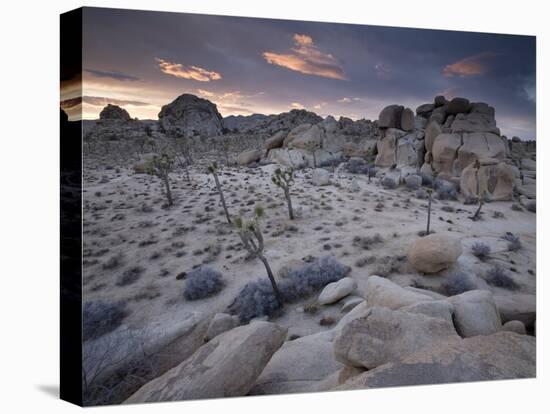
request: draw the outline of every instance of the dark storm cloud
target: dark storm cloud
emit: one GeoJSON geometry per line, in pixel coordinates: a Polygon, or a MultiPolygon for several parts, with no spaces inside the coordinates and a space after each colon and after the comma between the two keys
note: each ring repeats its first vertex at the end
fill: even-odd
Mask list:
{"type": "Polygon", "coordinates": [[[119,72],[108,71],[104,71],[95,69],[84,69],[84,71],[93,75],[100,78],[108,78],[117,80],[122,81],[137,81],[141,79],[134,76],[119,72]]]}
{"type": "MultiPolygon", "coordinates": [[[[511,126],[522,123],[523,138],[535,138],[535,37],[522,36],[293,21],[87,8],[84,14],[84,39],[85,63],[87,67],[114,67],[140,78],[144,82],[119,82],[137,86],[131,95],[120,85],[118,99],[141,99],[159,106],[170,101],[182,93],[200,94],[197,89],[207,89],[223,115],[254,112],[272,113],[287,110],[298,104],[324,115],[328,114],[375,118],[385,105],[399,103],[413,107],[432,100],[435,95],[464,96],[473,101],[484,101],[495,107],[499,123],[511,126]]],[[[87,93],[102,96],[107,92],[99,89],[87,93]]],[[[150,109],[149,118],[157,115],[150,109]]]]}

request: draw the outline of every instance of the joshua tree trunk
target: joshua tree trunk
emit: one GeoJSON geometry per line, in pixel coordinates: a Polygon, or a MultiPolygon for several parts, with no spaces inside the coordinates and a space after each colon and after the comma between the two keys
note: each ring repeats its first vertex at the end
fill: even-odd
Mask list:
{"type": "Polygon", "coordinates": [[[313,151],[312,149],[313,163],[313,167],[316,168],[317,168],[317,165],[315,151],[316,153],[315,148],[313,151]]]}
{"type": "Polygon", "coordinates": [[[433,194],[429,193],[428,198],[428,211],[427,224],[426,235],[429,235],[430,233],[430,225],[431,213],[432,195],[433,194]]]}
{"type": "Polygon", "coordinates": [[[285,192],[285,197],[287,200],[288,210],[289,212],[289,216],[291,220],[294,220],[294,216],[292,204],[291,199],[290,192],[291,191],[287,190],[285,192]]]}
{"type": "Polygon", "coordinates": [[[475,221],[479,219],[480,217],[481,210],[483,205],[483,200],[480,198],[478,207],[475,213],[472,218],[475,221]]]}
{"type": "Polygon", "coordinates": [[[225,214],[227,220],[230,225],[232,222],[228,211],[223,193],[218,177],[216,173],[213,173],[214,178],[217,189],[220,196],[220,198],[225,214]]]}
{"type": "Polygon", "coordinates": [[[171,192],[168,175],[164,175],[162,179],[164,183],[166,191],[167,201],[168,199],[168,205],[171,206],[173,205],[172,193],[171,192]]]}
{"type": "Polygon", "coordinates": [[[274,276],[267,260],[263,255],[258,256],[258,257],[262,262],[263,263],[267,273],[273,289],[276,298],[280,306],[283,306],[283,301],[282,296],[277,286],[274,276]]]}

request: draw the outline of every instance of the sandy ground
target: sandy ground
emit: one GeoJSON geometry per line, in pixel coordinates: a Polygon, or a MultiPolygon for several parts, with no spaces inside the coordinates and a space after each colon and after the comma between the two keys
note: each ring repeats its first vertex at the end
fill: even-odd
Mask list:
{"type": "MultiPolygon", "coordinates": [[[[84,300],[125,301],[131,312],[124,323],[139,326],[168,313],[190,311],[223,312],[246,283],[266,276],[262,263],[257,260],[244,261],[246,254],[235,231],[226,222],[212,177],[197,168],[192,169],[192,183],[185,181],[183,173],[171,173],[171,181],[175,202],[172,208],[162,208],[165,199],[159,178],[134,173],[128,169],[105,169],[99,168],[84,171],[84,300]],[[226,284],[221,293],[210,298],[189,302],[182,297],[186,280],[175,277],[205,262],[223,274],[226,284]],[[138,278],[134,283],[118,287],[117,282],[123,273],[137,267],[138,278]],[[213,245],[220,245],[221,251],[215,258],[208,254],[213,245]]],[[[427,201],[416,198],[414,192],[401,187],[395,190],[383,189],[374,178],[370,184],[365,176],[355,176],[361,188],[359,192],[350,192],[351,173],[333,172],[331,185],[316,188],[311,182],[311,170],[298,170],[292,192],[293,203],[298,216],[296,220],[289,220],[282,191],[270,182],[275,165],[268,165],[257,168],[224,168],[220,176],[230,213],[251,216],[254,206],[259,203],[267,210],[263,223],[267,257],[275,273],[281,277],[282,269],[304,262],[302,258],[332,254],[343,263],[352,267],[350,275],[361,285],[368,276],[386,271],[389,279],[401,285],[415,285],[438,289],[445,280],[445,273],[433,276],[419,275],[411,269],[404,258],[409,245],[426,226],[427,201]],[[366,249],[353,241],[356,236],[366,237],[380,234],[383,241],[366,249]]],[[[535,292],[536,221],[534,212],[511,210],[512,202],[495,202],[484,205],[483,220],[474,222],[468,218],[477,206],[467,206],[458,201],[433,201],[432,228],[437,233],[451,232],[461,238],[464,252],[452,271],[460,269],[474,277],[479,288],[488,289],[501,295],[535,292]],[[521,287],[514,291],[489,286],[483,279],[484,272],[494,264],[501,264],[521,287]],[[489,244],[492,251],[491,257],[485,264],[471,254],[470,246],[478,240],[489,244]],[[507,252],[507,242],[501,238],[508,231],[520,236],[523,248],[516,252],[507,252]],[[495,218],[495,212],[503,213],[503,217],[495,218]]],[[[339,304],[324,307],[314,314],[303,312],[303,307],[317,299],[313,297],[286,307],[284,314],[276,319],[279,324],[289,327],[289,334],[301,336],[331,328],[318,323],[325,315],[337,321],[342,315],[339,304]]]]}

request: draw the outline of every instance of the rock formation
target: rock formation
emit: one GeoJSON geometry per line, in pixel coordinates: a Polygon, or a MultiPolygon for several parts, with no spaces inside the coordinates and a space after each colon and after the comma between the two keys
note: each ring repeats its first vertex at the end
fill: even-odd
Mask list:
{"type": "Polygon", "coordinates": [[[171,134],[188,137],[198,136],[205,137],[220,136],[223,132],[223,121],[221,116],[217,109],[216,105],[209,101],[190,94],[183,94],[178,97],[171,103],[163,106],[158,116],[161,129],[165,132],[171,134]]]}

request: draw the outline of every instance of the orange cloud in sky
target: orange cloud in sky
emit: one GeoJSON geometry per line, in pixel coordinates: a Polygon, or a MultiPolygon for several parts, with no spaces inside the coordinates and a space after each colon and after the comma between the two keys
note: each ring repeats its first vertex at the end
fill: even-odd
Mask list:
{"type": "Polygon", "coordinates": [[[207,82],[215,80],[220,80],[222,77],[220,73],[214,71],[210,71],[200,67],[191,65],[192,66],[186,66],[182,64],[170,62],[160,58],[155,58],[158,63],[159,61],[159,66],[162,72],[169,75],[179,78],[196,80],[202,82],[207,82]]]}
{"type": "Polygon", "coordinates": [[[264,52],[263,57],[268,63],[286,68],[290,70],[299,72],[304,74],[313,75],[334,79],[342,80],[346,79],[343,69],[336,59],[330,54],[326,54],[320,51],[314,43],[310,36],[302,34],[294,34],[293,38],[295,43],[295,47],[291,49],[292,53],[283,54],[272,52],[264,52]]]}
{"type": "Polygon", "coordinates": [[[443,69],[443,75],[446,77],[451,77],[455,76],[464,77],[481,75],[487,72],[489,68],[488,61],[489,60],[497,55],[496,53],[489,52],[486,52],[467,57],[452,64],[446,65],[443,69]]]}

